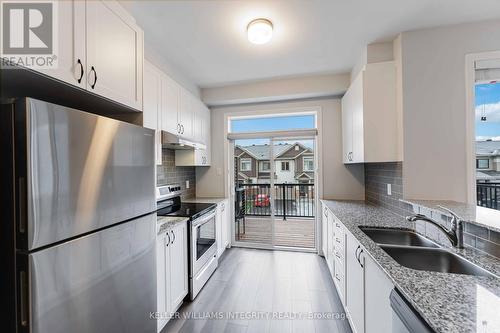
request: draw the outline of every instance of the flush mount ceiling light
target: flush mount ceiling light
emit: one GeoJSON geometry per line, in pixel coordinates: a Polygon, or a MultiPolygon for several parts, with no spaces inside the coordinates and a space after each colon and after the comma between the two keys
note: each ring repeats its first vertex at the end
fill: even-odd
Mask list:
{"type": "Polygon", "coordinates": [[[273,26],[271,21],[263,18],[259,18],[252,21],[248,24],[247,29],[247,33],[248,39],[251,43],[258,44],[264,44],[270,41],[272,37],[273,31],[273,26]]]}

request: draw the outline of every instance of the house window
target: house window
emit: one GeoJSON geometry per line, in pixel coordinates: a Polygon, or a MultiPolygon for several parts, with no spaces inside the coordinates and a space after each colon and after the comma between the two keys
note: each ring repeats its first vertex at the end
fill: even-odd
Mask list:
{"type": "Polygon", "coordinates": [[[290,171],[290,162],[286,161],[288,162],[281,162],[281,170],[284,171],[290,171]]]}
{"type": "Polygon", "coordinates": [[[270,162],[268,161],[264,161],[260,162],[260,171],[265,172],[269,172],[270,170],[270,162]]]}
{"type": "Polygon", "coordinates": [[[313,157],[304,157],[303,162],[303,170],[306,171],[314,171],[314,162],[313,157]]]}
{"type": "Polygon", "coordinates": [[[476,159],[476,168],[479,169],[489,169],[489,159],[476,159]]]}
{"type": "Polygon", "coordinates": [[[240,161],[240,171],[250,171],[252,170],[252,166],[251,159],[249,158],[242,158],[240,161]]]}

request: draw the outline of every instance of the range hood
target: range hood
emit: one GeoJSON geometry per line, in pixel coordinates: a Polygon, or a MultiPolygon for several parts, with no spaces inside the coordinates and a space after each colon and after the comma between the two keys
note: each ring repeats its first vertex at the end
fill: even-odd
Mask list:
{"type": "Polygon", "coordinates": [[[165,148],[179,150],[187,150],[202,149],[206,149],[206,145],[198,143],[180,138],[178,135],[165,131],[161,131],[162,148],[165,148]]]}

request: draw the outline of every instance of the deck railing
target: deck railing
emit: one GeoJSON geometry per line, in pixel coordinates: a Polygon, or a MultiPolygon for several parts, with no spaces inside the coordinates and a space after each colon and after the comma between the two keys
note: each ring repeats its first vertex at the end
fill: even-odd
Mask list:
{"type": "Polygon", "coordinates": [[[500,201],[500,183],[483,183],[479,182],[476,184],[477,196],[477,205],[480,206],[499,210],[500,206],[499,199],[500,201]]]}
{"type": "Polygon", "coordinates": [[[275,184],[272,190],[270,184],[238,184],[245,189],[245,201],[244,206],[246,215],[255,216],[271,216],[271,200],[274,199],[275,216],[283,217],[286,221],[286,217],[314,217],[315,212],[314,195],[314,184],[286,183],[282,184],[275,184]]]}

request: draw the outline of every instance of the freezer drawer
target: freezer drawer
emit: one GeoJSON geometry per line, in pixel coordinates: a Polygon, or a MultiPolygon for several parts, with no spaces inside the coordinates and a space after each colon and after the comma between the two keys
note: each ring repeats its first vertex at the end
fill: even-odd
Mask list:
{"type": "Polygon", "coordinates": [[[33,99],[28,98],[19,100],[15,105],[14,120],[16,179],[16,198],[20,199],[17,248],[31,250],[98,229],[112,224],[144,215],[156,210],[155,190],[154,131],[108,118],[33,99]]]}
{"type": "Polygon", "coordinates": [[[79,332],[83,333],[106,332],[156,332],[156,321],[150,318],[150,312],[156,311],[156,263],[155,252],[156,230],[156,214],[154,213],[104,230],[26,255],[18,254],[18,261],[22,263],[17,271],[18,285],[26,284],[26,289],[18,288],[18,327],[20,332],[45,333],[56,333],[79,332]]]}

